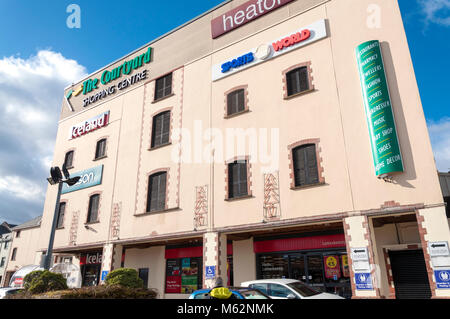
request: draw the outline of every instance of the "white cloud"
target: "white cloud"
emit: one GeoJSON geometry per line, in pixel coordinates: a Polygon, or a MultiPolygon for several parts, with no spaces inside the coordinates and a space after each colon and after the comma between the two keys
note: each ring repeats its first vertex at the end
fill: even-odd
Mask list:
{"type": "Polygon", "coordinates": [[[432,145],[437,167],[439,171],[445,172],[450,171],[450,117],[446,117],[436,122],[432,121],[428,121],[428,128],[432,145]]]}
{"type": "Polygon", "coordinates": [[[437,24],[444,26],[450,26],[450,0],[417,0],[421,8],[422,14],[425,15],[425,22],[428,24],[432,23],[437,24]]]}
{"type": "Polygon", "coordinates": [[[23,214],[25,219],[32,215],[36,216],[42,213],[43,202],[47,185],[46,179],[51,164],[56,136],[57,124],[60,114],[64,88],[86,75],[87,70],[75,60],[68,59],[59,53],[48,50],[41,50],[35,55],[25,59],[19,56],[4,57],[0,59],[0,198],[0,210],[4,218],[10,217],[17,221],[17,214],[23,214]],[[19,207],[14,211],[6,211],[19,199],[27,203],[27,212],[21,212],[19,207]],[[33,208],[33,212],[28,211],[33,208]]]}

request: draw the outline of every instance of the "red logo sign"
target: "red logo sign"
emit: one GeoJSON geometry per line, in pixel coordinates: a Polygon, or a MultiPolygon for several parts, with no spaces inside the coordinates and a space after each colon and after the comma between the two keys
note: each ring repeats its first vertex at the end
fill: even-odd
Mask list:
{"type": "Polygon", "coordinates": [[[285,38],[272,44],[273,47],[275,51],[279,51],[283,49],[304,41],[310,38],[311,34],[310,30],[306,29],[302,31],[285,38]]]}
{"type": "Polygon", "coordinates": [[[103,113],[96,117],[83,122],[72,127],[70,131],[70,139],[73,139],[81,136],[105,126],[109,123],[109,111],[104,113],[103,113]]]}
{"type": "Polygon", "coordinates": [[[295,0],[251,0],[234,9],[216,18],[211,21],[212,35],[213,39],[217,38],[222,35],[235,29],[272,11],[295,0]]]}

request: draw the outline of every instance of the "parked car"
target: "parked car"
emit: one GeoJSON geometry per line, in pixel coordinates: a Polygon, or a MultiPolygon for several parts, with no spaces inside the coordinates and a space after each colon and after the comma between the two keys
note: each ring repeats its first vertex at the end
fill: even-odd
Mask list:
{"type": "Polygon", "coordinates": [[[334,294],[328,293],[324,293],[314,289],[306,285],[300,281],[292,279],[264,279],[262,280],[249,281],[241,283],[241,286],[256,289],[264,293],[269,296],[273,299],[346,299],[334,294]]]}
{"type": "Polygon", "coordinates": [[[18,288],[9,287],[5,288],[0,288],[0,299],[4,299],[6,296],[14,294],[19,292],[24,289],[22,288],[18,288]]]}
{"type": "MultiPolygon", "coordinates": [[[[249,300],[254,299],[271,299],[270,297],[260,291],[256,289],[244,287],[231,287],[229,288],[228,288],[234,296],[233,300],[234,299],[245,299],[249,300]]],[[[201,289],[203,290],[198,290],[193,292],[189,297],[189,299],[210,299],[210,293],[212,289],[201,289]]]]}

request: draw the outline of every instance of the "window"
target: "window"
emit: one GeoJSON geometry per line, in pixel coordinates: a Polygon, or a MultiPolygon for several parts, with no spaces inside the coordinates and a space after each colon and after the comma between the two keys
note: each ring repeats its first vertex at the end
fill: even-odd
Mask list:
{"type": "Polygon", "coordinates": [[[227,114],[228,116],[242,112],[245,110],[245,89],[239,89],[232,92],[227,95],[227,114]]]}
{"type": "Polygon", "coordinates": [[[315,184],[319,182],[319,178],[317,162],[316,153],[316,144],[308,144],[297,147],[292,150],[293,167],[294,171],[295,187],[306,185],[315,184]]]}
{"type": "Polygon", "coordinates": [[[11,259],[11,261],[15,261],[16,260],[17,248],[14,248],[12,252],[11,259]]]}
{"type": "Polygon", "coordinates": [[[4,245],[4,249],[7,249],[8,247],[8,241],[5,241],[4,245]]]}
{"type": "Polygon", "coordinates": [[[65,202],[61,202],[59,207],[59,211],[57,221],[57,228],[63,228],[64,218],[65,211],[66,205],[66,203],[65,202]]]}
{"type": "Polygon", "coordinates": [[[19,229],[16,234],[16,238],[20,238],[20,234],[21,232],[19,229]]]}
{"type": "Polygon", "coordinates": [[[310,90],[308,68],[307,66],[303,66],[286,73],[287,92],[287,96],[291,96],[296,94],[310,90]]]}
{"type": "Polygon", "coordinates": [[[172,73],[169,74],[160,78],[156,80],[155,87],[155,101],[163,98],[172,94],[172,73]]]}
{"type": "Polygon", "coordinates": [[[447,218],[449,218],[450,220],[450,197],[446,197],[445,196],[444,201],[446,205],[446,214],[447,218]]]}
{"type": "Polygon", "coordinates": [[[99,194],[95,194],[90,197],[89,203],[88,214],[87,223],[97,222],[98,218],[99,202],[100,196],[99,194]]]}
{"type": "Polygon", "coordinates": [[[149,176],[148,192],[147,203],[147,212],[160,211],[166,209],[166,186],[167,172],[160,172],[149,176]]]}
{"type": "Polygon", "coordinates": [[[294,295],[295,297],[295,294],[288,288],[278,284],[270,284],[269,296],[274,297],[286,298],[290,295],[294,295]]]}
{"type": "Polygon", "coordinates": [[[65,160],[64,162],[66,166],[66,168],[70,168],[73,167],[73,163],[74,151],[70,151],[68,152],[67,152],[65,156],[65,160]]]}
{"type": "Polygon", "coordinates": [[[156,115],[153,118],[152,133],[152,137],[151,148],[153,148],[164,145],[169,143],[170,129],[170,120],[171,112],[167,111],[156,115]]]}
{"type": "Polygon", "coordinates": [[[138,270],[139,278],[143,280],[144,285],[144,288],[147,288],[148,286],[148,281],[149,269],[147,268],[141,268],[138,270]]]}
{"type": "Polygon", "coordinates": [[[262,292],[266,294],[268,294],[268,284],[261,283],[259,284],[253,284],[249,285],[250,288],[257,289],[262,292]]]}
{"type": "Polygon", "coordinates": [[[5,265],[5,261],[6,257],[2,257],[0,264],[0,267],[3,267],[5,265]]]}
{"type": "Polygon", "coordinates": [[[96,147],[95,159],[99,159],[105,157],[106,155],[106,145],[107,139],[102,139],[98,141],[96,147]]]}
{"type": "Polygon", "coordinates": [[[243,197],[249,195],[248,190],[247,177],[248,179],[247,170],[247,161],[235,161],[235,162],[228,164],[228,199],[243,197]]]}

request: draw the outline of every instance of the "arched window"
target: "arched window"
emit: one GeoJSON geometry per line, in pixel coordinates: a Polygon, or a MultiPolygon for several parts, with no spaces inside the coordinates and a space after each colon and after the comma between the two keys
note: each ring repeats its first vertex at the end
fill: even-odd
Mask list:
{"type": "Polygon", "coordinates": [[[158,114],[153,117],[152,131],[152,135],[151,148],[155,148],[169,143],[170,131],[170,121],[171,111],[166,111],[158,114]]]}
{"type": "Polygon", "coordinates": [[[319,183],[319,175],[317,162],[316,149],[316,144],[305,144],[292,149],[292,155],[294,174],[295,187],[313,184],[319,183]]]}
{"type": "Polygon", "coordinates": [[[298,68],[297,68],[286,73],[287,92],[287,96],[290,96],[310,90],[308,70],[307,66],[303,66],[298,68]]]}
{"type": "Polygon", "coordinates": [[[159,172],[149,176],[148,184],[147,205],[146,211],[148,212],[161,211],[166,209],[166,195],[167,187],[166,189],[167,181],[167,172],[166,171],[162,172],[159,172]]]}
{"type": "Polygon", "coordinates": [[[245,89],[239,89],[227,94],[227,114],[228,116],[242,112],[245,110],[245,89]]]}
{"type": "Polygon", "coordinates": [[[98,221],[99,203],[100,198],[100,194],[95,194],[90,197],[89,202],[88,214],[87,219],[87,223],[91,223],[96,222],[98,221]]]}
{"type": "Polygon", "coordinates": [[[66,168],[71,168],[73,167],[73,163],[74,151],[70,151],[66,153],[64,162],[66,166],[66,168]]]}
{"type": "Polygon", "coordinates": [[[98,159],[106,156],[106,145],[107,139],[105,138],[98,141],[96,147],[95,159],[98,159]]]}

